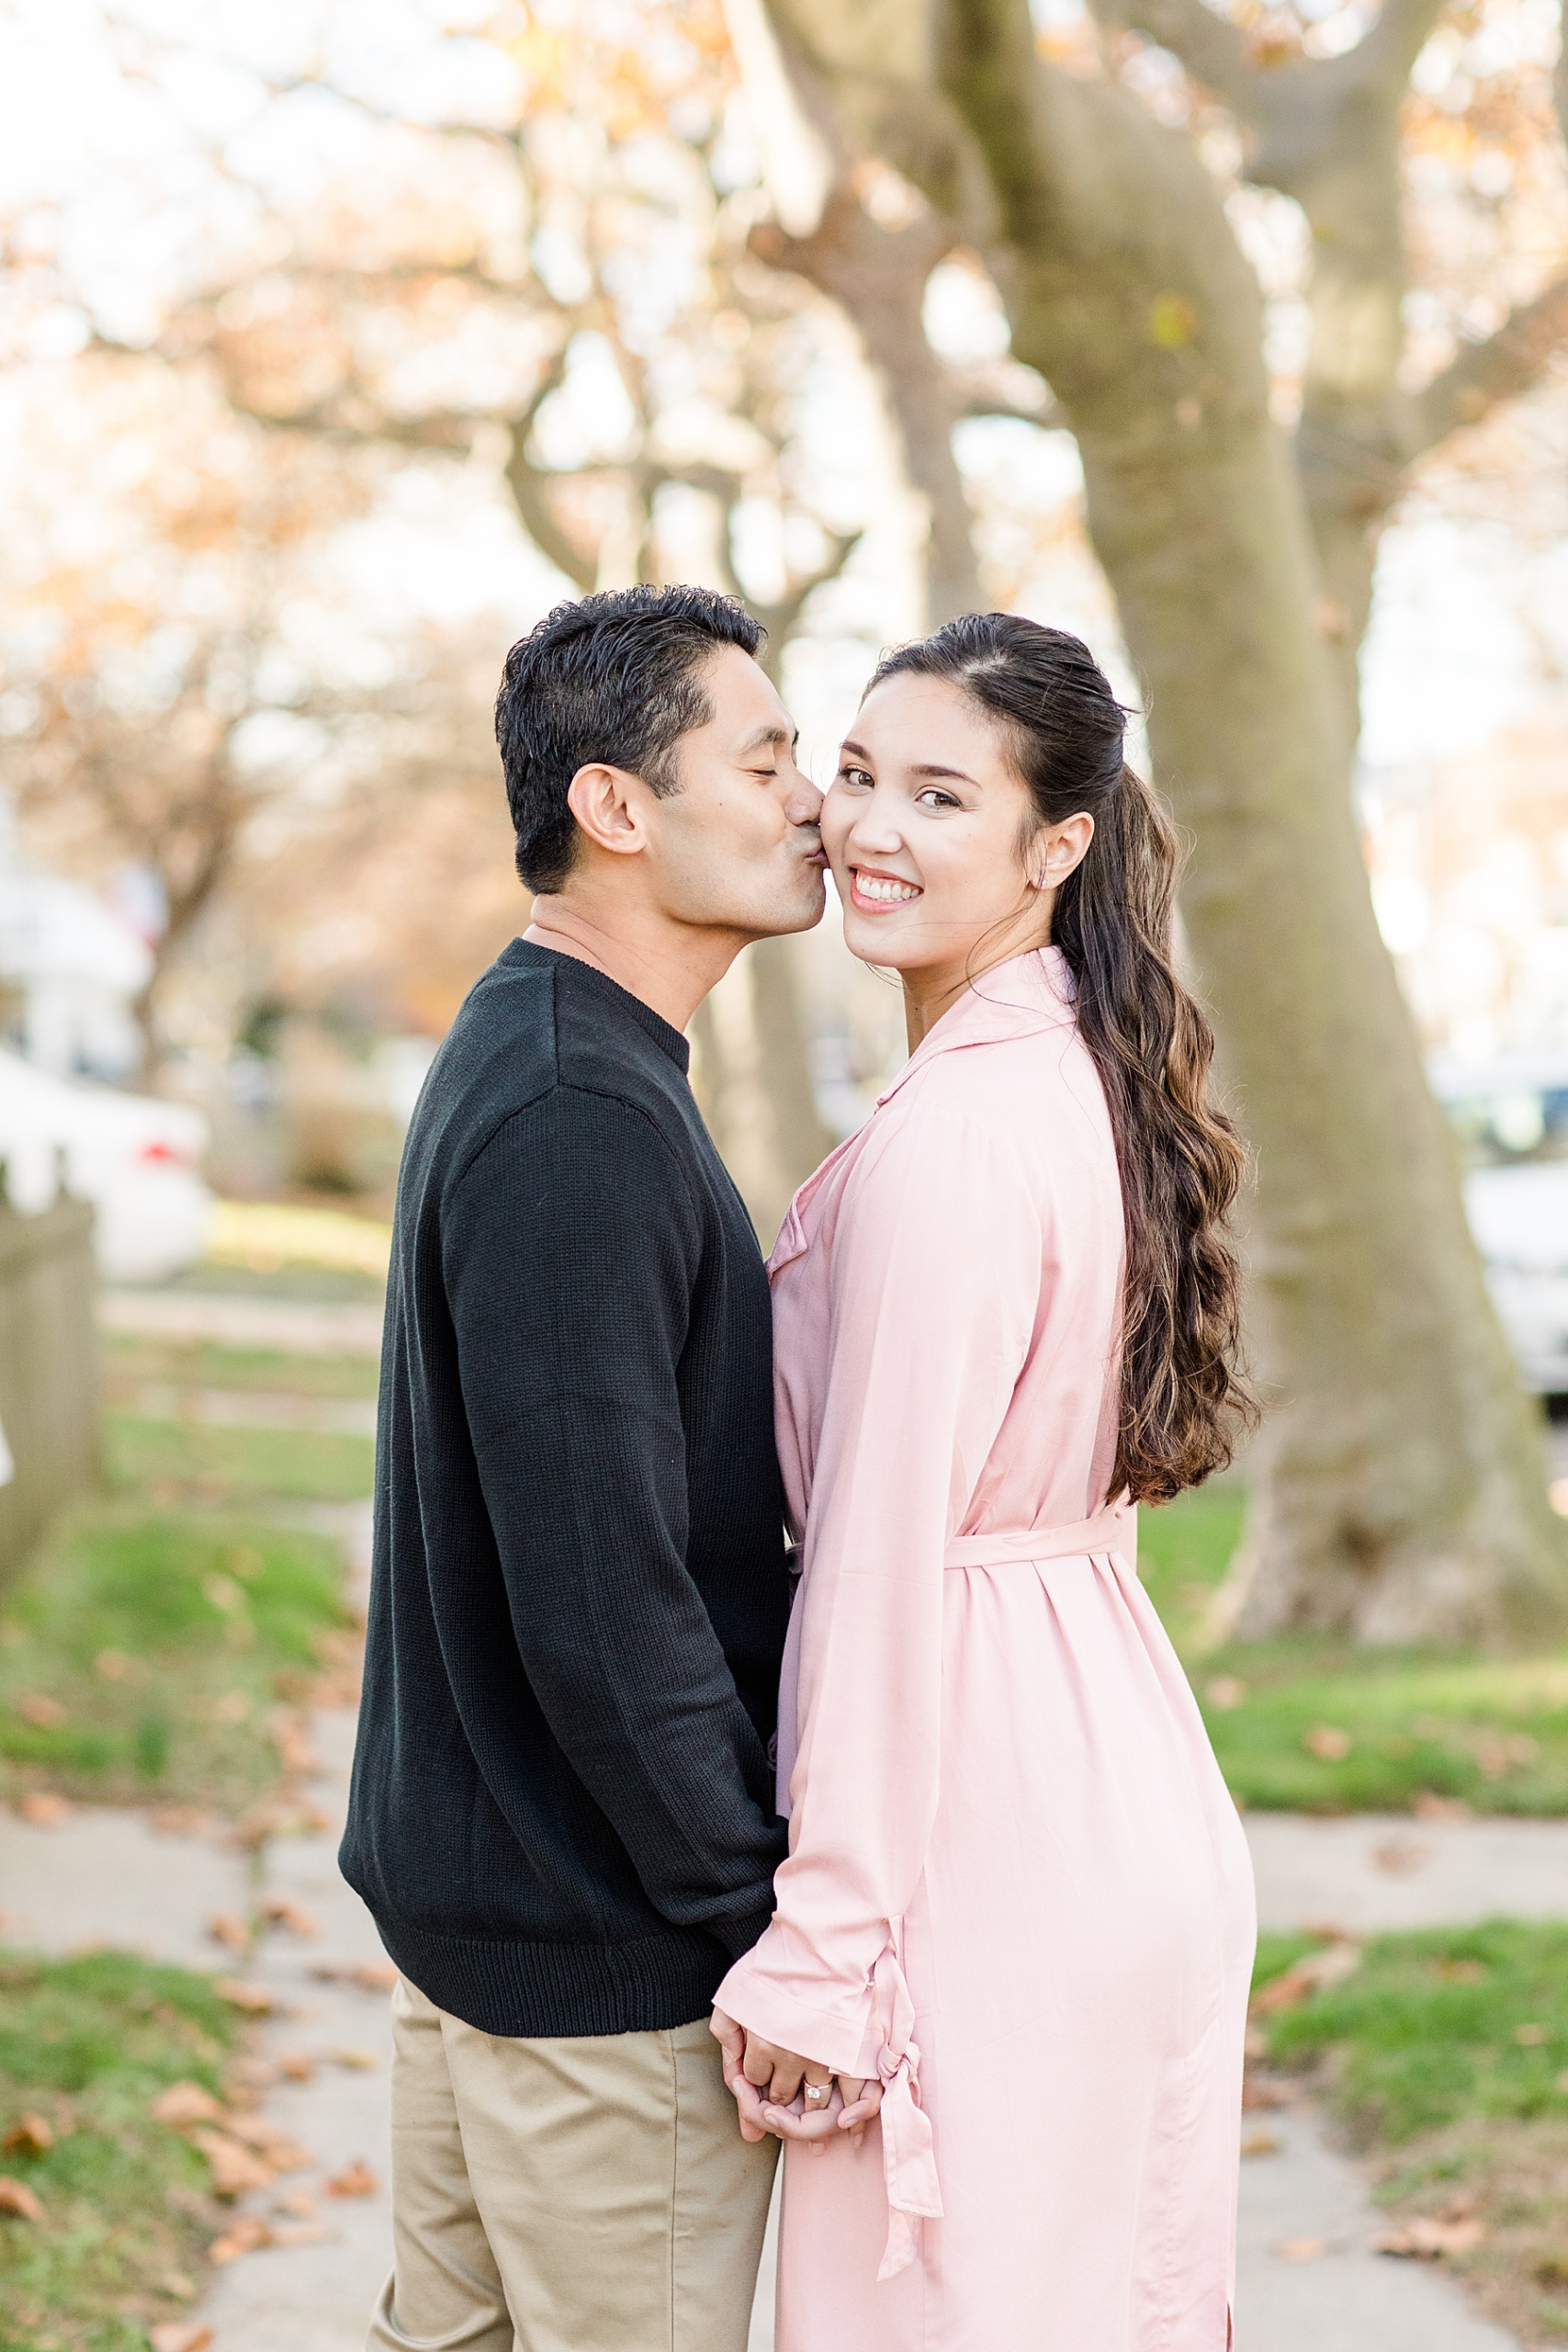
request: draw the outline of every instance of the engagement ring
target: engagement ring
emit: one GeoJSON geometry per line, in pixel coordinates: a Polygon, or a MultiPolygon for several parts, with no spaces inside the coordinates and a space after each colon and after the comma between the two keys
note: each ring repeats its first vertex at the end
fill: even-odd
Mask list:
{"type": "Polygon", "coordinates": [[[821,2101],[829,2096],[828,2087],[809,2084],[805,2086],[805,2097],[807,2101],[821,2101]]]}

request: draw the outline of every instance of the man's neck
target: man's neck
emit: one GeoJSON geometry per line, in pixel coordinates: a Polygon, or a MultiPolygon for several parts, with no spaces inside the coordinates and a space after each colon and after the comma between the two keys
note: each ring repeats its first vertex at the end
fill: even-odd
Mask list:
{"type": "Polygon", "coordinates": [[[745,942],[739,934],[671,923],[665,917],[618,909],[613,928],[591,908],[553,893],[535,899],[531,922],[523,936],[529,942],[583,961],[642,1001],[675,1029],[684,1032],[697,1008],[729,967],[745,942]]]}

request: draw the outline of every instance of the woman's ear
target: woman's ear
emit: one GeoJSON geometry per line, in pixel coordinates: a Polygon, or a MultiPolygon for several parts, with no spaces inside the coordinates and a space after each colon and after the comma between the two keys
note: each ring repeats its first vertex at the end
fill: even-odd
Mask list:
{"type": "Polygon", "coordinates": [[[1092,839],[1095,820],[1086,812],[1080,812],[1054,826],[1042,829],[1031,842],[1028,854],[1028,880],[1032,888],[1055,890],[1083,861],[1092,839]]]}
{"type": "Polygon", "coordinates": [[[631,854],[645,847],[648,840],[639,800],[646,787],[631,774],[601,762],[582,765],[573,775],[568,792],[568,804],[578,826],[589,842],[613,854],[631,854]]]}

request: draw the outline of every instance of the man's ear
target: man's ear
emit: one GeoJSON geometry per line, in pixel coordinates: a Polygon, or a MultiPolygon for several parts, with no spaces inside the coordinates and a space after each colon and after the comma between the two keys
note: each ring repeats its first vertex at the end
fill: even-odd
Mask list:
{"type": "Polygon", "coordinates": [[[648,788],[637,776],[604,763],[585,763],[575,774],[569,787],[568,804],[581,831],[596,847],[615,854],[632,854],[647,847],[648,836],[642,810],[648,788]]]}

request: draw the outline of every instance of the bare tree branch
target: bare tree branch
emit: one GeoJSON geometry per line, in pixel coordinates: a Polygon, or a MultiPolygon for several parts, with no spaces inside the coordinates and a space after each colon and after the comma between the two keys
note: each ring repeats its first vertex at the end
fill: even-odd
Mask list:
{"type": "Polygon", "coordinates": [[[1107,28],[1140,32],[1176,56],[1194,77],[1226,100],[1240,117],[1251,119],[1254,86],[1258,77],[1249,60],[1247,41],[1237,28],[1199,0],[1094,0],[1094,15],[1107,28]]]}
{"type": "Polygon", "coordinates": [[[1555,279],[1531,302],[1516,309],[1488,339],[1462,350],[1444,371],[1407,405],[1404,443],[1406,462],[1415,460],[1454,430],[1478,423],[1500,403],[1529,391],[1542,377],[1555,355],[1568,344],[1568,277],[1555,279]]]}

